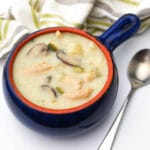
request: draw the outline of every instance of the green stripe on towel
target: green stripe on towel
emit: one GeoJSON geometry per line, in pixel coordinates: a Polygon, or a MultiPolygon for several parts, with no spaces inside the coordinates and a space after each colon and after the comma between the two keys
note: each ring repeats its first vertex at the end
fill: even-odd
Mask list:
{"type": "MultiPolygon", "coordinates": [[[[40,16],[41,18],[48,19],[49,17],[49,19],[53,18],[57,19],[57,18],[63,22],[67,24],[73,25],[74,26],[80,28],[82,27],[82,24],[81,23],[69,22],[62,17],[56,14],[50,14],[44,13],[46,14],[41,14],[40,16]]],[[[59,20],[58,22],[60,22],[59,20]]],[[[41,24],[40,23],[40,25],[41,25],[41,24]]],[[[65,25],[64,24],[64,26],[65,26],[65,25]]]]}
{"type": "Polygon", "coordinates": [[[100,30],[96,28],[94,29],[93,29],[89,32],[92,34],[94,34],[100,31],[100,30]]]}
{"type": "Polygon", "coordinates": [[[94,25],[106,26],[107,27],[111,26],[111,24],[107,22],[102,21],[98,21],[89,19],[87,19],[87,24],[94,25]]]}
{"type": "Polygon", "coordinates": [[[36,0],[33,7],[36,11],[39,11],[39,0],[36,0]]]}
{"type": "Polygon", "coordinates": [[[36,13],[34,9],[32,7],[31,9],[32,16],[34,23],[34,25],[38,28],[39,28],[39,24],[38,17],[37,18],[36,13]]]}
{"type": "Polygon", "coordinates": [[[3,36],[2,36],[4,40],[6,37],[8,32],[9,24],[10,26],[10,21],[6,20],[5,23],[3,31],[3,36]]]}
{"type": "Polygon", "coordinates": [[[142,30],[142,31],[149,27],[150,25],[148,22],[142,22],[141,25],[140,30],[142,30]]]}
{"type": "Polygon", "coordinates": [[[43,18],[58,18],[66,22],[66,20],[62,17],[56,14],[50,14],[44,13],[46,14],[41,14],[40,17],[43,18]]]}
{"type": "Polygon", "coordinates": [[[59,26],[67,26],[65,24],[59,21],[53,21],[55,20],[51,21],[42,21],[40,22],[40,26],[44,26],[50,24],[55,24],[59,26]]]}
{"type": "Polygon", "coordinates": [[[32,6],[32,0],[29,0],[29,5],[32,6]]]}
{"type": "Polygon", "coordinates": [[[127,4],[138,6],[140,3],[140,2],[129,0],[119,0],[117,1],[123,2],[127,4]]]}
{"type": "Polygon", "coordinates": [[[2,36],[1,29],[1,25],[3,21],[4,20],[0,19],[0,42],[2,40],[2,36]]]}

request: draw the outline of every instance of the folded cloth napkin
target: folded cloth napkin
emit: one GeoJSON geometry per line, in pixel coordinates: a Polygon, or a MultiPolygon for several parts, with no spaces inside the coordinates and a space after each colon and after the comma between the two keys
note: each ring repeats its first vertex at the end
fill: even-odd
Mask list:
{"type": "Polygon", "coordinates": [[[133,13],[138,15],[142,21],[142,25],[139,32],[142,32],[149,27],[150,23],[150,3],[146,0],[22,0],[10,7],[7,12],[3,13],[0,17],[0,58],[3,58],[11,50],[15,43],[19,41],[23,37],[29,33],[30,33],[43,28],[58,26],[67,26],[79,28],[83,29],[92,34],[100,34],[108,28],[115,21],[121,16],[126,13],[133,13]]]}

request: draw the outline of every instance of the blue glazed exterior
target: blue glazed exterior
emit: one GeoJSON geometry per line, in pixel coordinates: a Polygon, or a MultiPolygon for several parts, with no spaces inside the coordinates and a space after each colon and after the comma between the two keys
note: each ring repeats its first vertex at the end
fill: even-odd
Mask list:
{"type": "MultiPolygon", "coordinates": [[[[111,84],[109,88],[105,93],[98,101],[86,108],[75,112],[63,114],[54,114],[46,113],[36,110],[25,104],[20,100],[14,91],[10,83],[8,76],[9,76],[8,69],[9,63],[11,59],[11,55],[13,54],[13,51],[12,51],[4,67],[4,73],[3,77],[4,87],[4,92],[6,96],[7,101],[10,107],[14,113],[17,117],[21,116],[21,120],[27,120],[23,117],[27,116],[34,121],[39,123],[40,124],[48,127],[52,129],[57,132],[63,130],[65,134],[72,132],[79,132],[84,131],[96,125],[102,121],[111,108],[115,100],[117,94],[118,84],[118,76],[117,71],[115,65],[114,66],[114,70],[113,79],[111,84]]],[[[124,41],[135,33],[138,29],[140,25],[139,19],[134,15],[128,15],[124,16],[108,30],[101,36],[97,37],[96,38],[107,47],[108,50],[111,51],[122,42],[124,41]],[[116,35],[118,40],[113,39],[116,35]],[[126,24],[128,26],[125,28],[126,24]],[[134,21],[134,26],[133,24],[134,21]],[[123,31],[120,30],[122,29],[123,31]]],[[[30,121],[30,120],[26,121],[22,121],[28,125],[30,121]]],[[[14,47],[14,49],[18,46],[20,42],[14,47]]]]}

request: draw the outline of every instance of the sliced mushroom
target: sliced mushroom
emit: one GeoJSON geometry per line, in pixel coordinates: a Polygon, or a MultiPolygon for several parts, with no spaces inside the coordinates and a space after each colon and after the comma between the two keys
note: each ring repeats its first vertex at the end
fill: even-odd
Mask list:
{"type": "Polygon", "coordinates": [[[80,63],[77,59],[75,59],[72,57],[67,55],[63,50],[60,50],[56,52],[56,54],[57,58],[63,62],[63,63],[68,65],[71,66],[79,66],[79,62],[80,63]]]}
{"type": "Polygon", "coordinates": [[[52,79],[52,76],[50,74],[48,77],[47,75],[47,79],[46,77],[48,83],[50,83],[52,79]]]}
{"type": "Polygon", "coordinates": [[[38,56],[36,55],[41,55],[45,56],[49,53],[49,49],[47,45],[43,43],[38,43],[40,44],[37,44],[30,49],[27,53],[27,55],[38,56]]]}
{"type": "Polygon", "coordinates": [[[50,93],[56,98],[57,96],[56,92],[53,88],[48,85],[41,85],[41,88],[46,91],[50,93]]]}

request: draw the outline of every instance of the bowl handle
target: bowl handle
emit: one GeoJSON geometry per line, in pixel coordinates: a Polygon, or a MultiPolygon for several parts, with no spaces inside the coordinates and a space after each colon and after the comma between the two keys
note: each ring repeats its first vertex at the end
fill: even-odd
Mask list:
{"type": "Polygon", "coordinates": [[[117,21],[107,30],[100,36],[95,37],[108,48],[107,49],[111,52],[120,44],[129,38],[135,33],[137,32],[140,26],[140,21],[138,17],[136,15],[132,14],[128,14],[124,15],[117,21]]]}

